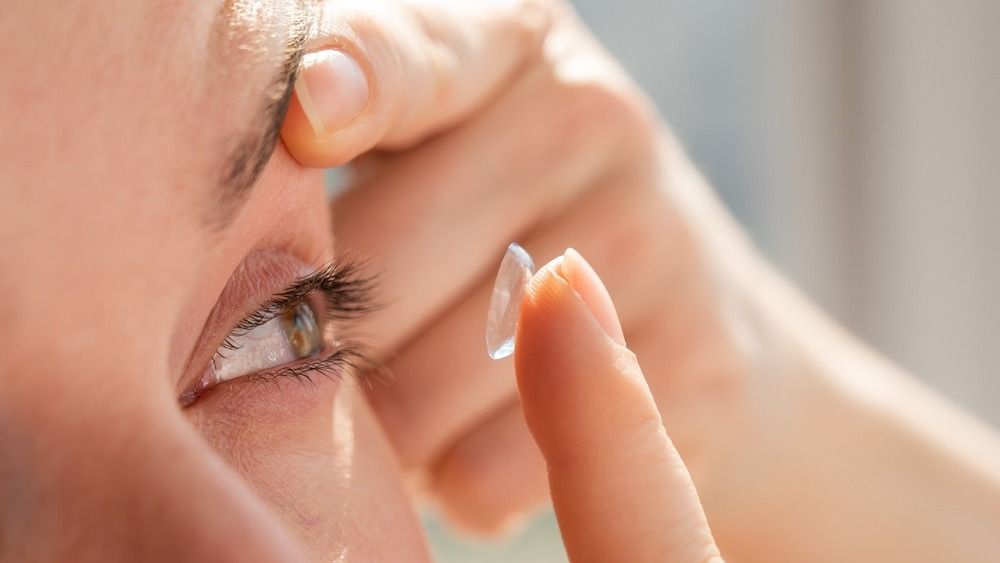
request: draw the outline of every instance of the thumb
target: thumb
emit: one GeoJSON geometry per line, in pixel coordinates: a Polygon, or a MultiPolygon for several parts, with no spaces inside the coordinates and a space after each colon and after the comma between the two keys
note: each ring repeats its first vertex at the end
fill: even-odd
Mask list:
{"type": "Polygon", "coordinates": [[[458,122],[488,102],[539,49],[557,9],[548,7],[549,2],[502,1],[405,0],[374,2],[367,0],[324,0],[318,3],[318,30],[303,64],[281,133],[286,148],[301,164],[313,167],[328,167],[342,164],[372,148],[397,149],[408,147],[458,122]]]}
{"type": "Polygon", "coordinates": [[[625,346],[622,331],[609,295],[597,275],[581,255],[571,249],[533,276],[521,307],[516,338],[515,361],[519,389],[526,421],[547,462],[552,499],[567,552],[574,563],[593,561],[722,561],[690,477],[665,431],[657,409],[635,357],[625,346]]]}

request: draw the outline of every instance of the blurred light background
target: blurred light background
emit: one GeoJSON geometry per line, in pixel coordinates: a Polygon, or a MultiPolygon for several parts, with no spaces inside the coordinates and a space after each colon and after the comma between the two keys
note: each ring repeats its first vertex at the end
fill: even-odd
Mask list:
{"type": "MultiPolygon", "coordinates": [[[[994,0],[617,0],[575,0],[577,8],[588,24],[649,94],[697,164],[771,259],[840,322],[931,386],[995,426],[1000,426],[1000,229],[1000,4],[994,0]]],[[[521,536],[503,544],[482,546],[455,539],[436,522],[429,521],[436,557],[441,563],[511,561],[526,563],[564,561],[553,518],[543,517],[521,536]]]]}

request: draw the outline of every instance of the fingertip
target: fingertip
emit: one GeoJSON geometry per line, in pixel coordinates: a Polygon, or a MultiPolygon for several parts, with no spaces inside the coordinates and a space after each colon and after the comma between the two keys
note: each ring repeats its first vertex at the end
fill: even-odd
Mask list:
{"type": "Polygon", "coordinates": [[[635,418],[641,420],[659,418],[634,355],[626,348],[611,338],[574,286],[564,277],[565,257],[559,257],[540,269],[531,280],[519,313],[515,350],[515,367],[522,404],[528,426],[550,464],[556,459],[571,457],[586,449],[585,445],[609,437],[600,427],[602,418],[635,418]],[[631,408],[636,403],[643,408],[631,408]]]}
{"type": "Polygon", "coordinates": [[[369,103],[370,91],[369,81],[365,72],[353,56],[341,50],[326,49],[305,55],[302,62],[302,68],[295,85],[295,91],[299,104],[317,139],[322,140],[330,134],[347,126],[362,113],[369,103]]]}
{"type": "Polygon", "coordinates": [[[531,279],[519,317],[515,349],[515,366],[525,419],[545,459],[552,499],[568,555],[575,561],[708,560],[719,555],[690,477],[664,428],[654,400],[634,355],[614,337],[621,334],[608,294],[594,272],[578,254],[571,252],[548,264],[531,279]]]}
{"type": "Polygon", "coordinates": [[[607,290],[596,273],[578,252],[569,248],[565,254],[547,263],[529,280],[519,314],[515,336],[515,365],[519,377],[537,371],[547,372],[545,379],[559,378],[574,372],[590,372],[596,366],[613,364],[616,357],[627,351],[620,322],[607,290]]]}
{"type": "Polygon", "coordinates": [[[555,366],[570,367],[566,362],[580,356],[575,353],[579,344],[596,338],[600,329],[592,325],[584,306],[560,271],[563,259],[559,257],[543,266],[529,281],[519,312],[515,336],[515,367],[520,387],[525,386],[530,390],[546,384],[567,371],[562,369],[551,377],[532,377],[534,373],[544,372],[555,366]]]}
{"type": "Polygon", "coordinates": [[[317,138],[301,104],[297,94],[293,94],[281,131],[281,139],[289,153],[300,165],[310,168],[333,168],[347,163],[370,148],[373,143],[366,117],[361,117],[347,128],[334,132],[324,139],[317,138]]]}
{"type": "Polygon", "coordinates": [[[281,136],[291,155],[302,165],[315,168],[328,168],[345,163],[359,152],[368,148],[365,142],[358,143],[359,136],[353,129],[364,131],[365,127],[358,123],[367,112],[373,96],[368,73],[353,55],[341,50],[325,49],[308,54],[304,57],[282,127],[281,136]]]}

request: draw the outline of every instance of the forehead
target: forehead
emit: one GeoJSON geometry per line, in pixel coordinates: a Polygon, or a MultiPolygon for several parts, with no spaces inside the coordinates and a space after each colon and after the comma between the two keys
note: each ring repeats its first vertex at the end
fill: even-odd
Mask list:
{"type": "MultiPolygon", "coordinates": [[[[272,74],[285,58],[291,42],[305,35],[312,22],[308,16],[310,3],[305,0],[227,0],[218,7],[215,15],[216,23],[209,51],[215,55],[219,73],[222,78],[232,80],[246,80],[248,76],[259,75],[262,67],[272,74]]],[[[268,92],[269,96],[281,93],[268,92]]]]}
{"type": "Polygon", "coordinates": [[[143,127],[145,123],[181,107],[190,115],[203,103],[215,123],[225,114],[244,110],[238,103],[260,94],[261,85],[274,71],[274,65],[281,60],[291,24],[303,20],[304,0],[48,0],[34,0],[5,5],[0,23],[0,93],[28,112],[38,107],[94,112],[143,111],[149,119],[132,121],[133,127],[143,127]]]}
{"type": "Polygon", "coordinates": [[[0,117],[6,131],[0,140],[0,153],[12,157],[0,166],[0,177],[8,186],[29,183],[38,191],[80,182],[81,177],[95,180],[84,187],[101,192],[126,186],[130,194],[153,189],[160,179],[170,180],[174,190],[193,189],[207,179],[217,180],[220,153],[247,126],[246,119],[272,93],[265,91],[282,57],[291,22],[302,19],[303,2],[294,0],[34,0],[4,4],[0,25],[0,117]]]}
{"type": "Polygon", "coordinates": [[[79,266],[79,271],[97,271],[102,265],[121,275],[129,264],[120,257],[148,254],[151,247],[164,254],[197,244],[190,233],[199,226],[192,210],[205,202],[205,193],[218,185],[220,164],[233,139],[244,134],[284,53],[290,21],[304,8],[297,0],[34,0],[4,2],[0,24],[0,151],[0,198],[18,205],[0,207],[0,237],[11,242],[0,249],[0,262],[33,264],[36,278],[79,266]]]}

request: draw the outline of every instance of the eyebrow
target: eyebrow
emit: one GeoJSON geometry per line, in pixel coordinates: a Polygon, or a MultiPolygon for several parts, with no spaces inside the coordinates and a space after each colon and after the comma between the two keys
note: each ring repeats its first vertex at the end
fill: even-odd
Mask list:
{"type": "Polygon", "coordinates": [[[218,213],[213,213],[213,222],[222,227],[226,226],[245,201],[255,185],[274,150],[291,98],[300,69],[310,28],[304,12],[301,18],[297,18],[289,25],[282,58],[275,74],[264,89],[265,95],[256,114],[250,121],[253,125],[250,132],[239,137],[228,151],[224,160],[218,190],[218,213]]]}

